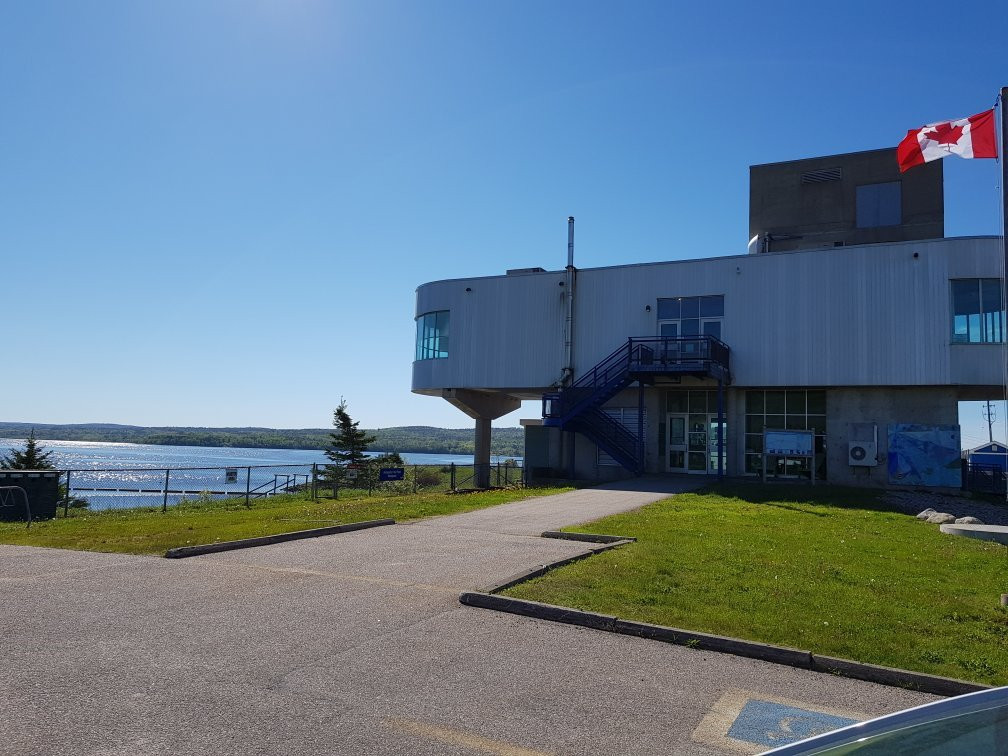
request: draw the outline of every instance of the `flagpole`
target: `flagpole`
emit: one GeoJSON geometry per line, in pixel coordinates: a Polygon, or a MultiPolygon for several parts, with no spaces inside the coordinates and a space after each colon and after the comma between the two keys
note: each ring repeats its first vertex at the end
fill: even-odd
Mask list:
{"type": "MultiPolygon", "coordinates": [[[[1008,87],[1002,87],[1000,91],[1000,109],[1001,131],[1000,148],[1002,205],[1002,236],[1005,267],[1005,277],[1008,278],[1008,237],[1005,233],[1005,228],[1008,223],[1008,160],[1005,153],[1008,142],[1008,118],[1006,118],[1006,102],[1008,102],[1008,87]]],[[[1008,296],[1008,291],[1003,290],[1003,296],[1008,296]]]]}
{"type": "MultiPolygon", "coordinates": [[[[1002,281],[1002,313],[1004,313],[1008,302],[1008,235],[1005,230],[1008,225],[1008,155],[1006,155],[1006,146],[1008,146],[1008,118],[1006,118],[1006,102],[1008,102],[1008,86],[1003,86],[1000,90],[1000,116],[1001,124],[999,157],[1001,165],[1002,213],[1001,229],[1004,259],[1004,266],[1002,281]]],[[[1008,340],[1005,333],[1006,320],[1002,319],[1001,325],[1003,384],[1003,398],[1005,402],[1005,407],[1008,408],[1008,340]]],[[[1006,487],[1005,500],[1008,501],[1008,487],[1006,487]]]]}
{"type": "MultiPolygon", "coordinates": [[[[1008,118],[1006,118],[1006,102],[1008,102],[1008,87],[1002,87],[1000,91],[1000,109],[1001,131],[1000,148],[1002,203],[1002,237],[1005,266],[1005,278],[1008,279],[1008,234],[1005,234],[1005,228],[1008,223],[1008,160],[1006,154],[1006,145],[1008,145],[1008,118]]],[[[1003,297],[1008,296],[1008,290],[1003,289],[1003,297]]]]}

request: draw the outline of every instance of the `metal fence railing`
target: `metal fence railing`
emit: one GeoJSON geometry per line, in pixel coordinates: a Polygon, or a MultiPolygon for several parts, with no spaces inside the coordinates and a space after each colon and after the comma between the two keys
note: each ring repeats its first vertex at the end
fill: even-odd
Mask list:
{"type": "Polygon", "coordinates": [[[256,501],[283,494],[299,494],[311,499],[367,496],[372,495],[391,496],[440,491],[456,491],[490,487],[515,487],[524,485],[523,468],[519,462],[510,460],[489,465],[463,464],[382,466],[367,463],[345,466],[319,463],[294,465],[258,465],[231,467],[77,469],[60,471],[60,506],[65,517],[73,508],[94,511],[159,507],[164,512],[170,507],[214,501],[229,500],[251,507],[256,501]]]}
{"type": "Polygon", "coordinates": [[[1008,482],[1005,471],[998,465],[970,463],[963,459],[962,466],[962,473],[963,489],[971,491],[996,494],[1005,494],[1008,487],[1008,482]]]}

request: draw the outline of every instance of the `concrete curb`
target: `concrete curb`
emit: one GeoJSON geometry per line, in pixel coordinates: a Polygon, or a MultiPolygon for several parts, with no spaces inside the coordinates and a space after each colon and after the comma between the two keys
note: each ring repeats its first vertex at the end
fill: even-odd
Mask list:
{"type": "MultiPolygon", "coordinates": [[[[484,594],[495,594],[506,589],[527,581],[541,576],[552,570],[625,544],[631,543],[632,539],[620,539],[590,549],[586,552],[532,568],[517,574],[498,584],[486,588],[484,594]]],[[[571,539],[575,541],[584,539],[571,539]]]]}
{"type": "Polygon", "coordinates": [[[993,686],[972,683],[956,679],[875,665],[815,654],[812,654],[813,671],[835,674],[839,676],[863,680],[896,687],[911,689],[943,696],[954,696],[989,689],[993,686]]]}
{"type": "Polygon", "coordinates": [[[458,599],[464,605],[510,613],[533,618],[574,625],[704,650],[737,655],[808,670],[944,696],[953,696],[989,689],[990,686],[949,678],[814,654],[810,651],[622,619],[614,616],[497,595],[501,591],[544,574],[556,568],[633,541],[621,537],[549,531],[542,536],[590,542],[604,537],[604,545],[581,554],[528,570],[482,592],[463,592],[458,599]]]}
{"type": "Polygon", "coordinates": [[[171,549],[165,552],[164,557],[170,559],[177,559],[227,551],[261,546],[290,541],[317,537],[366,529],[376,527],[395,524],[395,519],[381,519],[285,533],[218,543],[179,547],[171,549]]]}
{"type": "Polygon", "coordinates": [[[555,531],[545,531],[540,536],[544,538],[548,538],[605,544],[635,542],[636,538],[613,535],[594,534],[573,532],[555,531]]]}

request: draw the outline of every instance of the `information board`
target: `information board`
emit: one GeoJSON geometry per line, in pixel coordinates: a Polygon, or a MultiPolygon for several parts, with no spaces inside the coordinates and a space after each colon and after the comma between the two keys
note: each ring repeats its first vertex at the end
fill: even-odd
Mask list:
{"type": "Polygon", "coordinates": [[[813,431],[802,430],[798,431],[792,430],[765,430],[764,453],[777,456],[802,457],[809,457],[813,455],[813,431]]]}
{"type": "Polygon", "coordinates": [[[814,443],[814,430],[774,430],[765,428],[763,432],[762,477],[764,484],[767,480],[767,458],[771,456],[775,457],[808,458],[813,461],[810,464],[810,483],[815,486],[814,443]]]}
{"type": "Polygon", "coordinates": [[[390,468],[380,468],[380,481],[399,481],[404,479],[405,472],[403,467],[394,467],[390,468]]]}

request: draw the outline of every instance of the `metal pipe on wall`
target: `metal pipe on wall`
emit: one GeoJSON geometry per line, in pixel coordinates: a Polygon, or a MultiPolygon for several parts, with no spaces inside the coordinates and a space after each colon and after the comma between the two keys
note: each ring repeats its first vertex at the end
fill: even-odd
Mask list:
{"type": "Polygon", "coordinates": [[[568,216],[568,255],[565,280],[566,312],[564,335],[565,339],[564,350],[564,365],[561,378],[561,384],[573,381],[573,337],[574,315],[575,276],[574,259],[574,216],[568,216]]]}

